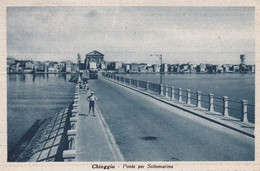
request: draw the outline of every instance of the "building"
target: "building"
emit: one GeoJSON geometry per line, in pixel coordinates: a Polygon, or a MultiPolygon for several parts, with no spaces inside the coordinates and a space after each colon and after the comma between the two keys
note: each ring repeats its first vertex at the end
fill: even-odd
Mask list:
{"type": "Polygon", "coordinates": [[[148,65],[144,63],[140,63],[142,64],[139,64],[139,72],[143,73],[147,72],[146,68],[147,66],[148,65]]]}
{"type": "Polygon", "coordinates": [[[159,64],[154,64],[152,65],[153,69],[153,72],[160,72],[160,69],[159,64]]]}
{"type": "Polygon", "coordinates": [[[11,57],[7,57],[7,65],[14,64],[16,60],[15,58],[11,57]]]}
{"type": "Polygon", "coordinates": [[[195,72],[196,65],[190,63],[186,64],[188,65],[188,68],[189,72],[195,72]]]}
{"type": "Polygon", "coordinates": [[[123,64],[120,62],[111,62],[107,64],[107,70],[118,70],[118,69],[123,67],[123,64]]]}
{"type": "Polygon", "coordinates": [[[160,68],[161,72],[168,72],[168,65],[165,63],[161,65],[161,70],[160,68]]]}
{"type": "Polygon", "coordinates": [[[72,61],[68,60],[66,62],[66,72],[69,73],[71,72],[71,62],[72,61]]]}
{"type": "Polygon", "coordinates": [[[130,66],[130,72],[133,73],[138,73],[139,71],[139,64],[135,63],[132,63],[130,66]]]}
{"type": "Polygon", "coordinates": [[[201,65],[197,65],[195,69],[196,69],[196,72],[202,73],[206,72],[206,64],[199,64],[201,65]]]}
{"type": "Polygon", "coordinates": [[[248,72],[250,72],[254,73],[255,71],[255,65],[247,65],[248,72]]]}
{"type": "Polygon", "coordinates": [[[180,72],[187,72],[189,68],[189,65],[187,64],[181,64],[180,67],[180,72]]]}
{"type": "Polygon", "coordinates": [[[235,72],[239,72],[240,68],[240,66],[238,65],[232,65],[232,71],[235,72]]]}
{"type": "Polygon", "coordinates": [[[95,62],[96,64],[97,69],[101,69],[102,67],[102,63],[104,63],[104,55],[101,53],[95,50],[91,52],[87,54],[86,53],[85,63],[86,69],[90,69],[90,62],[95,62]]]}
{"type": "Polygon", "coordinates": [[[25,64],[24,72],[32,72],[34,69],[34,65],[32,61],[26,61],[25,64]]]}
{"type": "Polygon", "coordinates": [[[59,72],[66,72],[66,62],[59,62],[58,64],[58,68],[59,72]]]}
{"type": "Polygon", "coordinates": [[[124,68],[120,67],[119,69],[118,67],[118,73],[125,73],[125,72],[124,68]]]}
{"type": "Polygon", "coordinates": [[[124,71],[127,73],[131,72],[130,71],[130,69],[131,65],[129,64],[123,64],[124,71]]]}
{"type": "Polygon", "coordinates": [[[223,66],[222,64],[223,71],[226,72],[230,72],[230,68],[229,64],[224,64],[223,66]]]}
{"type": "Polygon", "coordinates": [[[146,68],[147,72],[151,73],[152,71],[153,73],[153,67],[151,66],[147,66],[146,68]]]}

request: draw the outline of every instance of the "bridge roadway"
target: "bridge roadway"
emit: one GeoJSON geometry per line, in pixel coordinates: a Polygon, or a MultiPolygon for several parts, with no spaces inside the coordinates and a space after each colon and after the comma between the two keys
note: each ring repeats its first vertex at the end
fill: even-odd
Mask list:
{"type": "Polygon", "coordinates": [[[89,80],[89,88],[94,91],[98,99],[97,103],[105,120],[113,135],[120,150],[126,161],[243,161],[254,160],[254,139],[231,130],[215,124],[186,112],[168,105],[124,87],[106,80],[100,78],[97,80],[89,80]]]}

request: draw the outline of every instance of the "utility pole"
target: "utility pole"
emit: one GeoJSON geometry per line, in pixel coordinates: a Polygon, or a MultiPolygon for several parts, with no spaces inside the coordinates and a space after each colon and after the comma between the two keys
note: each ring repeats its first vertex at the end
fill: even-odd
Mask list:
{"type": "Polygon", "coordinates": [[[162,54],[150,54],[150,56],[154,56],[159,57],[160,61],[160,86],[162,83],[162,54]]]}

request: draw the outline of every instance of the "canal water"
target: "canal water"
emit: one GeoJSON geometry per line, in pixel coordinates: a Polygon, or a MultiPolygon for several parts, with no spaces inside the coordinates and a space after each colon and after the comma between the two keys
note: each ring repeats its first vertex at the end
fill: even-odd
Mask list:
{"type": "MultiPolygon", "coordinates": [[[[163,85],[174,86],[177,88],[181,88],[185,91],[187,89],[191,89],[192,92],[201,91],[204,96],[202,96],[203,102],[202,107],[208,108],[208,94],[213,93],[215,97],[219,97],[219,99],[216,98],[214,102],[216,104],[214,107],[216,112],[222,112],[223,108],[221,107],[223,102],[222,101],[222,96],[228,96],[230,100],[236,101],[238,102],[230,102],[229,104],[230,108],[229,112],[230,116],[233,116],[240,119],[241,113],[241,104],[240,100],[248,100],[248,103],[254,105],[255,103],[255,74],[242,74],[236,73],[214,74],[162,74],[163,85]]],[[[117,74],[124,77],[125,77],[147,81],[154,83],[160,83],[160,73],[149,73],[143,74],[117,74]]],[[[248,117],[249,121],[254,123],[255,117],[254,106],[248,105],[248,117]]],[[[190,94],[194,98],[196,98],[196,94],[190,94]]],[[[194,99],[192,101],[194,105],[196,103],[194,99]]],[[[185,92],[182,93],[185,95],[185,92]]]]}
{"type": "Polygon", "coordinates": [[[70,79],[70,75],[62,74],[39,74],[35,75],[29,74],[12,74],[7,76],[7,118],[8,148],[8,152],[16,144],[30,127],[34,124],[36,120],[48,118],[58,112],[62,109],[69,106],[73,99],[75,90],[75,84],[67,81],[70,79]]]}

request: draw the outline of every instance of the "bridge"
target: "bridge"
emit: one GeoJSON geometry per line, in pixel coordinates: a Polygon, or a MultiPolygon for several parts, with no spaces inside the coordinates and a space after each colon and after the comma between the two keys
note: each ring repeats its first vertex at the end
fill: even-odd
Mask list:
{"type": "Polygon", "coordinates": [[[89,91],[79,89],[79,85],[76,86],[75,98],[73,106],[72,115],[70,119],[71,129],[67,131],[69,144],[68,150],[63,151],[63,155],[64,161],[254,161],[255,151],[254,124],[247,122],[247,115],[246,104],[242,104],[242,114],[241,119],[232,118],[225,109],[225,102],[223,114],[215,112],[209,97],[209,108],[205,109],[200,106],[199,92],[196,106],[190,103],[188,93],[185,101],[182,100],[182,92],[172,96],[168,93],[169,87],[165,86],[158,92],[152,90],[157,85],[153,85],[137,80],[132,80],[108,74],[103,74],[98,80],[89,80],[89,87],[98,99],[97,104],[95,107],[96,117],[89,115],[87,98],[89,91]]]}

